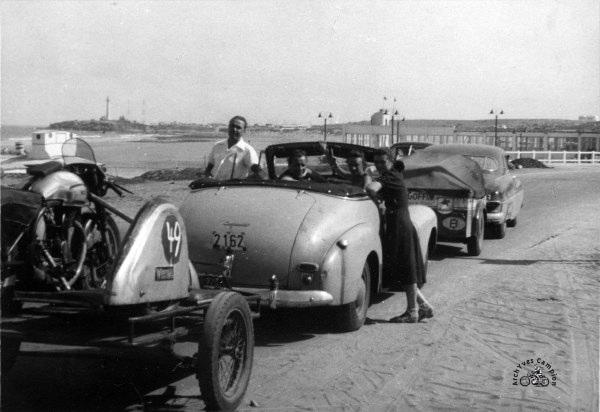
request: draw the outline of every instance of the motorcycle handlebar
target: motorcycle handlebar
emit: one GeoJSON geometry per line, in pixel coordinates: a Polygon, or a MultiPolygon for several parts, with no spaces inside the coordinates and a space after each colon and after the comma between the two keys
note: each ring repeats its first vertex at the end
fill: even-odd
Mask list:
{"type": "Polygon", "coordinates": [[[119,186],[112,182],[108,181],[106,183],[108,188],[112,189],[119,197],[123,197],[123,193],[120,189],[119,186]]]}

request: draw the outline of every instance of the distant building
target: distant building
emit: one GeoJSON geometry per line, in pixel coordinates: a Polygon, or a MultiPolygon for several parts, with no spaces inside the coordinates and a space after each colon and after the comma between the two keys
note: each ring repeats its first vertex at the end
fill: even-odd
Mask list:
{"type": "Polygon", "coordinates": [[[600,116],[596,115],[597,116],[589,115],[587,116],[579,116],[578,119],[580,121],[591,122],[595,122],[600,121],[600,116]]]}
{"type": "Polygon", "coordinates": [[[401,118],[395,117],[393,123],[388,111],[381,109],[371,116],[371,124],[346,124],[343,129],[344,142],[372,147],[388,147],[399,142],[425,142],[435,144],[457,143],[464,144],[480,144],[495,145],[509,151],[577,151],[578,149],[588,151],[600,151],[600,133],[594,132],[564,132],[532,132],[513,130],[501,126],[495,131],[461,131],[452,126],[417,126],[407,125],[401,118]]]}
{"type": "Polygon", "coordinates": [[[37,130],[32,133],[32,142],[31,151],[28,155],[28,159],[37,160],[59,158],[63,155],[61,151],[63,143],[75,136],[73,133],[65,131],[49,130],[37,130]]]}

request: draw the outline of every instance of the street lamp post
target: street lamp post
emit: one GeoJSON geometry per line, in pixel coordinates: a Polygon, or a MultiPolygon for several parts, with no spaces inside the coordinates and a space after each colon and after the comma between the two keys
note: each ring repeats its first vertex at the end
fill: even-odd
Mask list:
{"type": "Polygon", "coordinates": [[[394,117],[399,114],[397,110],[396,109],[394,113],[392,113],[391,120],[391,138],[390,145],[394,143],[394,117]]]}
{"type": "Polygon", "coordinates": [[[333,118],[332,113],[330,112],[321,112],[318,114],[318,118],[323,118],[324,120],[324,140],[326,143],[327,135],[327,121],[328,117],[329,119],[333,118]]]}
{"type": "Polygon", "coordinates": [[[495,119],[494,140],[494,146],[498,145],[497,144],[497,139],[498,121],[498,117],[499,115],[503,115],[504,113],[502,109],[500,111],[498,114],[495,114],[493,109],[492,109],[489,114],[495,115],[495,119]]]}

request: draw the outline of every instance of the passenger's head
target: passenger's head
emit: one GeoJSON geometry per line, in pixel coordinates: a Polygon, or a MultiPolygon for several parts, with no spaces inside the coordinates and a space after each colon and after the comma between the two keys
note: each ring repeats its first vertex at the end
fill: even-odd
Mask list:
{"type": "Polygon", "coordinates": [[[374,164],[378,172],[382,173],[388,170],[390,170],[393,164],[392,162],[393,156],[388,148],[377,148],[374,153],[374,164]]]}
{"type": "Polygon", "coordinates": [[[307,161],[306,156],[306,152],[302,150],[295,150],[288,158],[288,169],[290,173],[294,179],[299,179],[305,174],[306,170],[306,165],[307,161]]]}
{"type": "Polygon", "coordinates": [[[364,154],[357,150],[353,150],[348,154],[347,163],[350,172],[354,175],[360,175],[364,174],[365,169],[364,168],[364,154]]]}
{"type": "Polygon", "coordinates": [[[228,133],[229,139],[237,143],[243,135],[247,126],[247,120],[243,117],[238,115],[233,117],[229,122],[228,129],[228,133]]]}

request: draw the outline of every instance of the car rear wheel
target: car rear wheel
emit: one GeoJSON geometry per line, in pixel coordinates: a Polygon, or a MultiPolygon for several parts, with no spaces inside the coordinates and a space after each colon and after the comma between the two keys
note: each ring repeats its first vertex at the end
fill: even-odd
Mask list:
{"type": "Polygon", "coordinates": [[[365,261],[362,272],[356,301],[341,306],[337,308],[338,314],[338,321],[339,329],[344,332],[351,332],[359,329],[365,322],[370,300],[371,281],[369,263],[365,261]]]}
{"type": "Polygon", "coordinates": [[[467,251],[470,256],[479,256],[482,251],[484,235],[484,222],[480,219],[476,219],[477,228],[476,230],[476,234],[472,236],[467,239],[467,251]]]}
{"type": "Polygon", "coordinates": [[[507,227],[511,227],[512,228],[517,226],[517,217],[514,217],[516,218],[507,221],[506,223],[507,227]]]}

